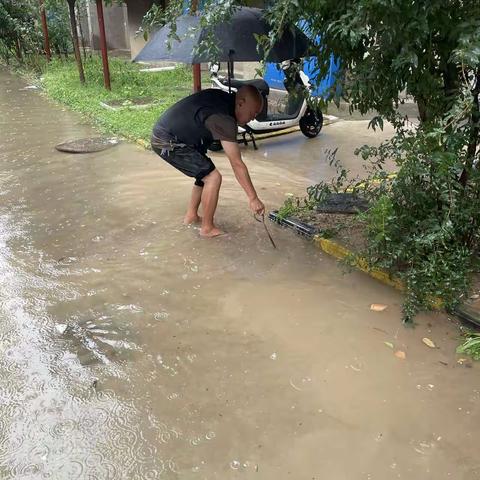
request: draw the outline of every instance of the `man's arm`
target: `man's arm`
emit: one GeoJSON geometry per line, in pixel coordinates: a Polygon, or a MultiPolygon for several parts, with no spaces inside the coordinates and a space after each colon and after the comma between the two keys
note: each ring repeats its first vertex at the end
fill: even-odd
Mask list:
{"type": "Polygon", "coordinates": [[[230,162],[236,178],[239,183],[246,193],[249,200],[250,208],[254,213],[263,214],[265,210],[264,204],[259,200],[255,189],[252,183],[247,167],[241,157],[241,153],[237,142],[234,142],[222,140],[221,143],[224,150],[230,162]]]}

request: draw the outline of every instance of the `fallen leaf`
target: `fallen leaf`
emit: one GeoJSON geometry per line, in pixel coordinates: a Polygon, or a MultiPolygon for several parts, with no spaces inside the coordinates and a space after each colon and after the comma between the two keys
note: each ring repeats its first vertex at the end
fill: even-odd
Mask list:
{"type": "Polygon", "coordinates": [[[372,311],[376,311],[379,312],[384,311],[387,307],[387,305],[381,304],[371,304],[370,308],[372,311]]]}
{"type": "Polygon", "coordinates": [[[385,341],[384,344],[390,348],[393,349],[394,347],[394,345],[390,342],[385,341]]]}
{"type": "Polygon", "coordinates": [[[426,337],[422,339],[422,342],[426,345],[431,348],[436,348],[436,346],[433,341],[426,337]]]}
{"type": "Polygon", "coordinates": [[[401,351],[399,350],[395,352],[395,356],[400,359],[406,359],[406,355],[404,351],[401,351]]]}

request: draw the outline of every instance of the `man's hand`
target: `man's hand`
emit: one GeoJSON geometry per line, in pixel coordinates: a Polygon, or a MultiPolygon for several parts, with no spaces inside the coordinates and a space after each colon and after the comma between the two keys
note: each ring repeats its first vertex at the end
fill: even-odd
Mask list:
{"type": "Polygon", "coordinates": [[[259,197],[256,197],[248,202],[251,210],[254,214],[256,214],[260,215],[265,213],[265,207],[263,203],[257,198],[259,197]]]}
{"type": "Polygon", "coordinates": [[[252,212],[260,215],[265,213],[265,206],[259,199],[250,178],[248,170],[242,159],[239,147],[237,142],[223,141],[222,139],[221,143],[226,154],[230,162],[237,180],[244,190],[250,200],[249,201],[249,205],[252,212]]]}

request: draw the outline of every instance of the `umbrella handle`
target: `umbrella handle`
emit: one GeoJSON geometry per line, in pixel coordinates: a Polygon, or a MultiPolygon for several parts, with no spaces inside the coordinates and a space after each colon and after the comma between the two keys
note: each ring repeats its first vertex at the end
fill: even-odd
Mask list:
{"type": "Polygon", "coordinates": [[[228,77],[228,83],[229,93],[231,93],[231,77],[233,77],[233,53],[234,53],[231,49],[229,52],[229,59],[227,67],[228,77]]]}

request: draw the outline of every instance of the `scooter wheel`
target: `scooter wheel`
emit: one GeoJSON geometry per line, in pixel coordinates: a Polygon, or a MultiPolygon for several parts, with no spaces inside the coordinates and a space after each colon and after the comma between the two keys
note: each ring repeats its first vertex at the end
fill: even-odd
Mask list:
{"type": "Polygon", "coordinates": [[[303,117],[300,119],[299,124],[301,130],[304,135],[309,138],[313,138],[317,136],[321,130],[323,125],[323,116],[321,111],[316,112],[308,108],[303,117]]]}
{"type": "Polygon", "coordinates": [[[209,150],[215,152],[221,151],[223,148],[220,141],[216,140],[208,147],[209,150]]]}

